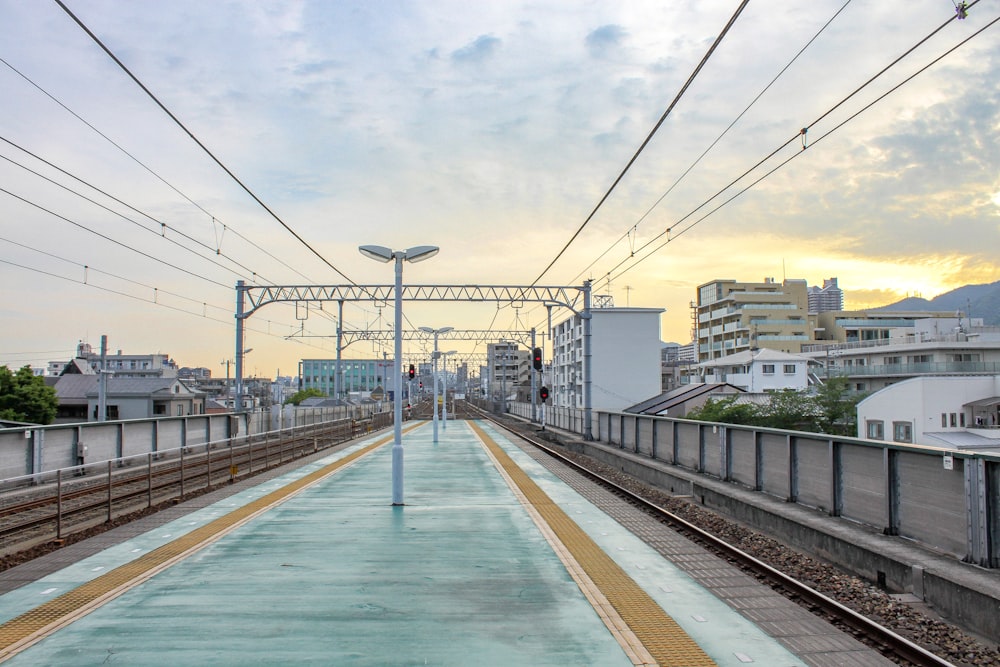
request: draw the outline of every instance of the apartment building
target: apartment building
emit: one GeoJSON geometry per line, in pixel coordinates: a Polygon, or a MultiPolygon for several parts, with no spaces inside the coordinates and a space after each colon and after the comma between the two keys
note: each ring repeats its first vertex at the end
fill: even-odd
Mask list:
{"type": "MultiPolygon", "coordinates": [[[[612,308],[591,309],[591,407],[595,409],[620,410],[661,393],[661,358],[663,345],[660,340],[660,319],[663,309],[647,308],[612,308]]],[[[554,325],[550,333],[553,344],[553,353],[550,392],[554,406],[584,407],[583,361],[584,357],[582,317],[574,315],[554,325]]]]}
{"type": "Polygon", "coordinates": [[[842,311],[844,303],[843,292],[839,287],[837,277],[825,279],[822,287],[814,286],[809,286],[808,291],[808,313],[818,313],[830,311],[842,311]]]}
{"type": "Polygon", "coordinates": [[[748,283],[731,280],[717,280],[700,285],[697,290],[697,301],[694,305],[696,325],[698,361],[703,362],[754,348],[765,348],[788,353],[798,353],[811,339],[808,287],[805,280],[790,279],[779,282],[766,277],[763,283],[748,283]]]}
{"type": "Polygon", "coordinates": [[[847,376],[853,390],[861,392],[875,391],[907,379],[922,376],[985,376],[1000,374],[1000,327],[983,327],[981,319],[973,319],[971,328],[965,318],[933,317],[913,320],[899,320],[892,326],[893,321],[884,318],[873,321],[852,320],[844,325],[850,337],[849,342],[818,342],[805,346],[802,355],[815,361],[824,368],[818,372],[822,376],[847,376]]]}
{"type": "MultiPolygon", "coordinates": [[[[123,354],[122,350],[118,350],[113,354],[106,354],[105,361],[105,368],[119,378],[176,378],[178,374],[178,367],[168,354],[157,353],[151,354],[123,354]]],[[[81,341],[78,345],[75,359],[82,360],[96,372],[101,369],[101,355],[88,343],[81,341]]],[[[49,361],[46,374],[56,376],[61,374],[69,362],[49,361]]]]}
{"type": "MultiPolygon", "coordinates": [[[[377,387],[384,389],[394,387],[392,375],[393,369],[393,361],[384,359],[342,359],[340,363],[341,383],[341,399],[352,393],[368,394],[377,387]]],[[[335,398],[337,359],[303,359],[298,363],[299,389],[317,389],[327,396],[335,398]]]]}
{"type": "Polygon", "coordinates": [[[501,341],[487,345],[487,362],[485,380],[487,393],[496,399],[502,396],[512,397],[516,395],[518,386],[524,384],[530,384],[531,360],[531,354],[529,350],[520,348],[518,342],[508,341],[501,341]]]}

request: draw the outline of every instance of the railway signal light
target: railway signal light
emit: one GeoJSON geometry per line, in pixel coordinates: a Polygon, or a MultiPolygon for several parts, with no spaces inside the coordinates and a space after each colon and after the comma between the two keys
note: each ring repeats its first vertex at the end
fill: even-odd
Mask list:
{"type": "Polygon", "coordinates": [[[537,347],[533,349],[532,356],[532,360],[534,370],[541,371],[543,367],[542,356],[542,349],[537,347]]]}
{"type": "Polygon", "coordinates": [[[549,389],[543,385],[539,390],[539,397],[543,403],[548,400],[549,396],[549,389]]]}
{"type": "Polygon", "coordinates": [[[409,367],[408,372],[408,376],[410,380],[414,379],[415,377],[415,368],[414,364],[410,364],[409,367]]]}

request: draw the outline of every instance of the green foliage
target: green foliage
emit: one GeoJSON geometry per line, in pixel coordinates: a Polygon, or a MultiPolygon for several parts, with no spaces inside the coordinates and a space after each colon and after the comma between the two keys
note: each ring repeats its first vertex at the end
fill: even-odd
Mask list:
{"type": "Polygon", "coordinates": [[[323,397],[327,395],[317,388],[306,388],[308,389],[300,390],[291,396],[284,401],[285,405],[290,404],[298,406],[304,399],[315,397],[323,397]]]}
{"type": "Polygon", "coordinates": [[[850,393],[849,388],[849,383],[846,377],[841,376],[828,379],[824,384],[818,386],[813,399],[817,407],[817,423],[819,432],[837,435],[857,436],[856,425],[856,405],[868,395],[864,393],[850,393]]]}
{"type": "Polygon", "coordinates": [[[685,418],[713,422],[750,425],[755,424],[758,418],[758,410],[756,405],[750,404],[736,404],[737,395],[732,395],[717,400],[709,398],[703,406],[689,411],[685,418]]]}
{"type": "Polygon", "coordinates": [[[0,367],[0,418],[43,425],[52,423],[56,416],[58,401],[54,388],[47,386],[43,377],[34,375],[30,367],[26,365],[14,373],[5,365],[0,367]]]}
{"type": "Polygon", "coordinates": [[[856,405],[865,395],[849,392],[847,378],[837,377],[816,388],[815,393],[786,390],[769,394],[767,403],[762,405],[737,403],[738,395],[732,395],[717,399],[709,399],[702,407],[689,411],[687,418],[696,420],[723,423],[749,425],[790,430],[818,432],[834,435],[856,435],[856,405]]]}

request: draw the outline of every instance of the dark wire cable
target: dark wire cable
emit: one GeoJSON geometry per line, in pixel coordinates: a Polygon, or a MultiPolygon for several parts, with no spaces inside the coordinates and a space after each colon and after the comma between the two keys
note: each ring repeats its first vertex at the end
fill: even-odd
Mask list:
{"type": "MultiPolygon", "coordinates": [[[[6,156],[0,155],[0,158],[50,183],[55,186],[80,198],[134,225],[140,229],[161,238],[194,255],[199,258],[210,262],[222,269],[230,272],[241,278],[247,277],[211,258],[199,253],[194,249],[184,245],[178,241],[164,235],[167,229],[175,230],[116,198],[94,187],[94,189],[117,202],[149,218],[161,226],[161,231],[152,229],[131,218],[64,185],[6,156]]],[[[178,232],[182,236],[215,253],[212,248],[188,236],[178,232]]],[[[250,273],[257,274],[237,263],[241,268],[250,273]]],[[[1,136],[0,140],[7,141],[1,136]]]]}
{"type": "MultiPolygon", "coordinates": [[[[691,217],[772,158],[789,145],[802,137],[808,128],[817,124],[860,92],[943,29],[957,17],[953,16],[887,65],[864,83],[819,116],[814,121],[798,132],[748,169],[731,181],[702,203],[663,231],[650,239],[637,250],[617,264],[605,274],[607,276],[632,259],[635,255],[669,234],[675,227],[691,217]]],[[[937,59],[917,72],[919,73],[956,49],[971,38],[964,40],[937,59]]],[[[673,236],[674,239],[695,225],[691,225],[673,236]]],[[[624,273],[624,271],[616,275],[615,280],[624,273]]],[[[722,207],[711,210],[710,215],[722,207]]],[[[705,219],[706,215],[698,220],[695,224],[705,219]]],[[[656,248],[653,252],[663,247],[666,243],[656,248]]],[[[975,0],[969,7],[980,2],[975,0]]],[[[893,92],[899,85],[888,91],[893,92]]],[[[913,78],[911,75],[903,83],[913,78]]],[[[724,202],[732,201],[733,197],[724,202]]],[[[979,34],[981,30],[971,36],[979,34]]],[[[736,195],[742,194],[743,190],[736,195]]]]}
{"type": "Polygon", "coordinates": [[[84,23],[60,0],[53,0],[61,7],[87,34],[174,122],[178,126],[228,175],[254,200],[315,256],[336,273],[353,285],[357,284],[330,262],[286,223],[252,191],[227,167],[173,114],[164,105],[84,23]]]}
{"type": "Polygon", "coordinates": [[[750,0],[743,0],[722,31],[717,37],[698,65],[689,77],[675,97],[621,172],[588,216],[555,257],[541,273],[535,279],[529,287],[534,287],[559,259],[592,219],[626,174],[684,94],[744,9],[750,0]]]}
{"type": "MultiPolygon", "coordinates": [[[[156,294],[165,294],[183,300],[189,301],[205,308],[212,308],[227,313],[231,313],[231,309],[210,304],[188,297],[102,270],[90,265],[84,264],[1,237],[0,240],[20,247],[82,268],[87,272],[98,273],[104,275],[151,290],[156,294]]],[[[95,284],[85,280],[78,280],[34,267],[24,265],[8,260],[0,258],[0,262],[8,265],[101,290],[107,292],[137,300],[225,324],[232,324],[230,319],[223,320],[209,316],[204,313],[199,314],[154,300],[146,299],[129,293],[95,284]]],[[[252,332],[284,338],[266,331],[248,328],[252,332]]],[[[268,324],[281,324],[267,319],[268,324]]]]}
{"type": "MultiPolygon", "coordinates": [[[[847,0],[834,14],[812,37],[733,120],[720,134],[687,168],[634,224],[630,229],[605,250],[592,262],[574,277],[570,282],[574,282],[587,273],[596,263],[602,259],[616,246],[630,234],[636,232],[638,227],[723,138],[799,58],[846,8],[852,0],[847,0]]],[[[631,257],[636,253],[632,250],[631,257]]]]}
{"type": "Polygon", "coordinates": [[[997,17],[975,32],[900,82],[811,142],[808,146],[794,153],[764,174],[742,189],[737,192],[700,218],[681,230],[681,231],[613,277],[617,279],[674,240],[759,183],[814,146],[821,141],[829,136],[888,96],[980,34],[1000,21],[1000,17],[997,17]]]}
{"type": "Polygon", "coordinates": [[[229,289],[230,285],[211,280],[198,273],[178,266],[143,251],[139,250],[68,218],[12,192],[0,187],[0,191],[26,204],[66,222],[78,228],[130,251],[181,272],[219,286],[229,289]]]}
{"type": "MultiPolygon", "coordinates": [[[[222,226],[224,232],[229,231],[245,242],[308,281],[313,282],[293,266],[280,259],[263,247],[221,221],[215,216],[131,153],[77,113],[29,77],[1,57],[0,62],[78,120],[180,196],[212,219],[213,226],[217,224],[222,226]]],[[[73,178],[86,184],[105,195],[111,197],[94,186],[59,168],[24,148],[4,139],[13,146],[73,178]]],[[[225,257],[218,246],[212,250],[225,257]]],[[[238,262],[227,256],[226,258],[241,266],[238,262]]],[[[245,268],[252,273],[258,273],[245,268]]],[[[177,229],[173,231],[180,233],[177,229]]]]}

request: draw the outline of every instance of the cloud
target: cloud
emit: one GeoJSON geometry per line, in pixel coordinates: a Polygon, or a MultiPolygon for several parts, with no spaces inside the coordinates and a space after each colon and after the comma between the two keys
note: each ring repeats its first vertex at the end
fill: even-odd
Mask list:
{"type": "Polygon", "coordinates": [[[501,40],[490,35],[481,35],[471,43],[463,47],[452,52],[451,57],[452,61],[460,64],[477,63],[481,63],[491,59],[499,49],[502,43],[501,40]]]}
{"type": "Polygon", "coordinates": [[[620,25],[609,24],[600,27],[594,30],[585,37],[585,46],[592,57],[601,59],[606,58],[614,52],[619,50],[622,46],[627,33],[620,25]]]}

